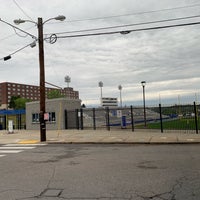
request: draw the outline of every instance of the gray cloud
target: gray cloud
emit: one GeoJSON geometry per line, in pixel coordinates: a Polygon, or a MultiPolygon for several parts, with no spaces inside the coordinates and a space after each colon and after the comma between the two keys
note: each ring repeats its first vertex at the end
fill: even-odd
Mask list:
{"type": "MultiPolygon", "coordinates": [[[[147,84],[146,89],[147,97],[147,101],[158,99],[159,94],[163,98],[170,98],[179,95],[190,95],[199,92],[199,74],[200,70],[198,66],[200,62],[199,51],[200,51],[199,40],[199,33],[200,25],[150,31],[133,32],[127,35],[113,35],[63,39],[60,39],[54,44],[45,43],[45,58],[46,80],[60,86],[65,87],[64,76],[69,75],[72,81],[70,85],[80,92],[80,98],[88,104],[99,104],[100,89],[98,87],[98,81],[104,81],[103,94],[107,96],[119,97],[118,85],[122,84],[122,91],[124,102],[138,102],[142,100],[141,91],[141,81],[146,80],[147,84]]],[[[37,17],[43,17],[44,20],[62,14],[66,16],[66,21],[61,23],[52,21],[44,25],[44,33],[51,33],[78,30],[142,22],[166,19],[176,17],[181,17],[193,15],[197,15],[199,7],[195,7],[136,15],[127,16],[102,20],[74,21],[75,20],[142,12],[188,5],[199,3],[194,1],[184,1],[180,0],[176,1],[168,0],[159,1],[153,0],[146,1],[128,0],[104,0],[100,1],[94,0],[68,0],[46,1],[48,0],[33,1],[17,0],[18,3],[31,18],[37,21],[37,17]]],[[[0,81],[10,81],[31,84],[39,84],[38,46],[35,49],[27,48],[12,56],[12,59],[6,62],[0,60],[0,81]]],[[[12,28],[0,23],[1,30],[0,35],[1,42],[0,55],[1,58],[33,41],[31,37],[18,37],[12,28]]],[[[15,18],[27,18],[16,6],[12,0],[5,1],[0,0],[1,6],[0,10],[1,18],[11,23],[15,18]]],[[[18,26],[37,36],[37,28],[33,24],[25,23],[18,26]]],[[[198,18],[194,20],[181,21],[185,22],[198,21],[198,18]]],[[[136,28],[146,27],[143,25],[136,28]]]]}

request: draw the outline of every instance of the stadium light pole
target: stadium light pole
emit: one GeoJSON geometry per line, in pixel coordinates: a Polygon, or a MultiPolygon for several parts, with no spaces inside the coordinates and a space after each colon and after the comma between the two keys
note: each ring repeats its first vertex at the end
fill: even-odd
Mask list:
{"type": "Polygon", "coordinates": [[[102,94],[103,82],[101,81],[99,82],[100,92],[100,105],[102,105],[102,94]]]}
{"type": "Polygon", "coordinates": [[[119,84],[118,88],[120,92],[120,106],[122,109],[122,91],[121,93],[122,89],[122,86],[120,85],[119,84]]]}
{"type": "Polygon", "coordinates": [[[18,25],[22,23],[29,22],[36,24],[38,28],[38,34],[39,52],[39,58],[40,76],[40,140],[41,142],[46,141],[46,127],[45,114],[46,110],[45,105],[45,96],[46,98],[45,89],[45,74],[44,55],[44,46],[43,29],[43,25],[47,22],[51,20],[58,20],[62,21],[65,20],[65,16],[59,15],[61,16],[53,17],[55,18],[50,18],[47,20],[43,22],[43,19],[39,17],[38,20],[38,22],[36,22],[29,20],[24,20],[20,19],[14,20],[14,23],[18,25]]]}
{"type": "Polygon", "coordinates": [[[67,84],[67,86],[69,94],[69,100],[71,97],[69,87],[69,83],[71,82],[71,78],[67,75],[66,77],[65,75],[65,81],[67,84]]]}
{"type": "Polygon", "coordinates": [[[145,89],[146,81],[142,81],[141,83],[143,90],[143,101],[144,115],[144,127],[146,127],[146,112],[145,99],[145,89]]]}
{"type": "Polygon", "coordinates": [[[69,87],[69,83],[71,82],[71,78],[67,75],[66,77],[65,75],[65,81],[67,84],[68,89],[69,87]]]}

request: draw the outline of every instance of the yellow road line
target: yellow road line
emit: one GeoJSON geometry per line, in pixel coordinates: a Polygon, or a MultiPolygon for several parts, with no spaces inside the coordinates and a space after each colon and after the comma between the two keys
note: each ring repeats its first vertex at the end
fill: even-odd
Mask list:
{"type": "Polygon", "coordinates": [[[23,140],[19,142],[17,143],[19,144],[34,144],[39,143],[39,140],[23,140]]]}

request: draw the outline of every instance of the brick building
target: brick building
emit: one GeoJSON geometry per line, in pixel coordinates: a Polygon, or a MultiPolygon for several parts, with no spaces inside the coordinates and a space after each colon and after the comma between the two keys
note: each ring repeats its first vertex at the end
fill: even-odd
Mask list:
{"type": "MultiPolygon", "coordinates": [[[[12,96],[18,96],[18,95],[23,98],[29,99],[32,101],[38,101],[40,98],[40,88],[39,86],[29,85],[16,83],[6,82],[2,82],[4,83],[0,83],[0,109],[8,109],[8,107],[10,100],[12,96]]],[[[74,91],[73,88],[69,87],[61,89],[45,87],[46,92],[46,96],[50,91],[55,90],[60,90],[62,95],[63,95],[69,99],[79,99],[79,93],[78,91],[74,91]]]]}

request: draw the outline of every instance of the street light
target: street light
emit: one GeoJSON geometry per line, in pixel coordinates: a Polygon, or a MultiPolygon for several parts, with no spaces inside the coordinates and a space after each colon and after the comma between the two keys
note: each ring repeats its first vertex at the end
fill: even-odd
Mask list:
{"type": "Polygon", "coordinates": [[[144,125],[146,128],[146,113],[145,100],[145,89],[146,81],[142,81],[141,84],[143,88],[143,99],[144,113],[144,125]]]}
{"type": "MultiPolygon", "coordinates": [[[[18,25],[22,23],[29,22],[36,24],[38,28],[38,34],[39,52],[39,57],[40,75],[40,138],[41,142],[44,141],[46,141],[46,122],[44,118],[45,112],[46,112],[45,105],[45,75],[44,56],[44,48],[43,29],[43,25],[47,22],[51,20],[58,20],[62,21],[65,20],[65,16],[59,15],[59,16],[52,18],[49,19],[43,22],[43,19],[39,17],[38,20],[38,22],[36,22],[29,20],[24,20],[20,19],[14,20],[14,23],[18,25]]],[[[32,46],[34,46],[33,44],[32,46]]]]}
{"type": "Polygon", "coordinates": [[[101,81],[99,82],[100,92],[101,96],[100,97],[100,103],[102,106],[102,92],[103,82],[101,81]]]}
{"type": "Polygon", "coordinates": [[[122,86],[120,85],[119,84],[118,88],[120,92],[120,107],[122,107],[122,96],[121,92],[122,90],[122,86]]]}
{"type": "MultiPolygon", "coordinates": [[[[67,18],[65,16],[61,15],[58,16],[53,18],[50,18],[43,22],[43,24],[44,24],[49,21],[52,20],[56,20],[63,21],[67,18]]],[[[35,24],[38,25],[38,23],[30,20],[16,19],[13,21],[16,25],[22,24],[20,23],[30,22],[35,24]]],[[[38,19],[39,21],[39,18],[38,19]]]]}

